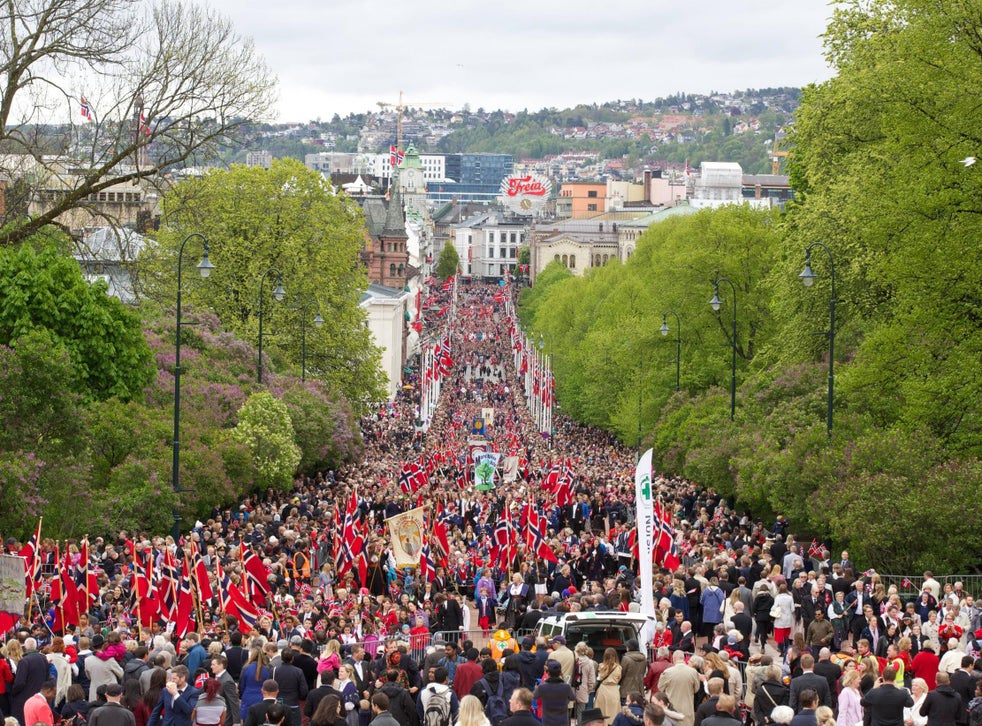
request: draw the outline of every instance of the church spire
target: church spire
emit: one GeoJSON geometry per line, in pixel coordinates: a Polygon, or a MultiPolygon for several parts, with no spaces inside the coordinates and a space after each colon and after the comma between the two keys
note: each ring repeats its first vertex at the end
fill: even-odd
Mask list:
{"type": "Polygon", "coordinates": [[[396,179],[393,180],[385,221],[380,237],[391,238],[396,237],[409,238],[406,232],[404,215],[400,189],[396,179]]]}

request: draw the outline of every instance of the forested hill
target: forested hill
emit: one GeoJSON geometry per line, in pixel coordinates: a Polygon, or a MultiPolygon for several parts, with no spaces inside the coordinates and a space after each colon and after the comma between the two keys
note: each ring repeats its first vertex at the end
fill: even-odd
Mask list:
{"type": "MultiPolygon", "coordinates": [[[[682,93],[652,101],[630,99],[570,108],[512,112],[493,110],[406,109],[403,119],[403,145],[411,141],[424,153],[487,152],[512,154],[516,159],[537,159],[569,151],[591,151],[606,159],[625,159],[624,166],[696,164],[705,160],[738,161],[749,174],[770,171],[769,146],[777,131],[791,122],[802,91],[797,88],[772,88],[700,95],[682,93]]],[[[382,152],[395,142],[397,113],[385,111],[301,123],[255,126],[243,146],[228,151],[226,161],[241,161],[247,151],[266,149],[276,157],[303,158],[304,154],[320,151],[382,152]]]]}

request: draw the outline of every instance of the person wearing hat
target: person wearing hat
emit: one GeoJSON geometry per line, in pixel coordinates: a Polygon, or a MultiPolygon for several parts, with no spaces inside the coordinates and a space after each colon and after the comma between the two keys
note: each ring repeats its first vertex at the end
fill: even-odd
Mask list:
{"type": "Polygon", "coordinates": [[[546,662],[544,680],[536,687],[533,697],[540,702],[542,713],[541,726],[568,726],[570,722],[569,710],[575,700],[575,694],[569,683],[563,680],[562,671],[562,666],[558,661],[551,659],[546,662]]]}
{"type": "Polygon", "coordinates": [[[562,675],[563,679],[566,683],[570,683],[572,678],[574,667],[575,657],[572,651],[566,647],[566,641],[563,635],[556,635],[551,640],[552,649],[549,658],[560,663],[562,670],[562,675]]]}
{"type": "Polygon", "coordinates": [[[96,692],[99,686],[103,685],[120,683],[124,673],[122,668],[114,658],[103,659],[97,656],[106,648],[106,639],[100,634],[96,634],[91,641],[94,657],[86,657],[84,664],[85,670],[90,682],[89,689],[89,697],[90,701],[96,700],[96,692]]]}
{"type": "Polygon", "coordinates": [[[578,726],[603,726],[606,722],[602,711],[599,708],[585,709],[578,720],[578,726]]]}
{"type": "Polygon", "coordinates": [[[105,691],[106,700],[105,704],[91,711],[88,717],[89,726],[135,726],[135,715],[122,704],[123,687],[118,684],[108,684],[105,691]]]}

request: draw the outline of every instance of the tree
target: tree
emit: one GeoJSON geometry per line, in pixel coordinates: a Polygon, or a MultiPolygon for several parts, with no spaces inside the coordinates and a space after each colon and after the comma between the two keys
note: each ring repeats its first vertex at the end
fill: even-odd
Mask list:
{"type": "Polygon", "coordinates": [[[445,280],[451,277],[457,273],[460,260],[459,255],[454,245],[450,243],[446,243],[441,251],[437,266],[436,273],[438,277],[445,280]]]}
{"type": "Polygon", "coordinates": [[[14,341],[34,330],[44,330],[50,333],[52,342],[65,348],[73,370],[71,381],[84,395],[100,399],[117,396],[125,400],[142,395],[142,390],[153,378],[150,352],[143,335],[140,318],[117,299],[107,296],[105,282],[86,283],[76,261],[63,255],[51,244],[45,243],[39,251],[30,244],[0,250],[0,278],[4,291],[0,307],[0,344],[15,345],[14,341]]]}
{"type": "MultiPolygon", "coordinates": [[[[960,160],[978,155],[982,145],[975,96],[982,79],[982,45],[978,36],[978,6],[956,0],[904,0],[888,3],[853,0],[839,4],[826,35],[826,55],[838,72],[832,80],[806,89],[792,136],[794,146],[789,159],[793,185],[801,196],[789,214],[789,232],[782,263],[776,268],[777,305],[783,321],[781,361],[803,353],[820,356],[825,343],[811,333],[827,329],[828,287],[803,295],[796,277],[802,266],[804,246],[816,240],[827,243],[835,256],[837,276],[837,348],[855,351],[855,360],[837,380],[839,399],[871,414],[877,426],[899,425],[912,432],[925,426],[956,453],[978,456],[982,451],[982,420],[975,412],[982,394],[978,365],[982,341],[982,265],[977,241],[982,234],[982,179],[977,166],[965,167],[960,160]]],[[[812,267],[827,281],[827,260],[815,256],[812,267]]]]}
{"type": "Polygon", "coordinates": [[[54,189],[43,211],[27,216],[8,217],[0,233],[0,244],[8,245],[24,240],[73,209],[91,209],[98,193],[112,186],[143,181],[154,183],[162,171],[205,160],[233,138],[247,119],[264,115],[273,99],[274,79],[250,41],[238,35],[229,21],[211,9],[178,0],[161,0],[150,7],[137,0],[27,0],[9,4],[0,38],[0,148],[4,153],[1,171],[15,179],[28,179],[35,190],[54,189]],[[43,126],[55,117],[66,119],[56,136],[48,135],[43,126]],[[78,113],[83,99],[87,101],[91,122],[78,113]]]}
{"type": "Polygon", "coordinates": [[[231,439],[248,447],[258,474],[257,484],[263,488],[274,488],[285,492],[291,485],[302,456],[300,449],[294,441],[295,433],[286,405],[265,391],[251,395],[239,412],[239,423],[228,433],[231,439]]]}
{"type": "MultiPolygon", "coordinates": [[[[184,275],[182,294],[187,305],[215,312],[225,328],[244,340],[257,342],[261,279],[268,270],[263,297],[264,351],[270,355],[270,365],[291,365],[299,372],[304,341],[308,377],[324,381],[339,391],[359,413],[367,402],[385,399],[379,351],[373,344],[366,323],[366,312],[357,304],[369,281],[359,258],[364,240],[364,219],[356,203],[345,197],[333,194],[321,176],[294,160],[276,160],[269,170],[234,165],[230,170],[213,170],[202,178],[178,184],[164,199],[164,227],[141,259],[140,293],[168,308],[176,298],[177,249],[189,232],[200,232],[208,238],[214,270],[206,281],[193,274],[184,275]],[[281,278],[287,296],[281,303],[274,300],[271,291],[281,278]],[[310,324],[317,311],[325,321],[319,328],[310,324]],[[302,337],[301,315],[307,316],[302,337]]],[[[201,249],[190,244],[183,263],[190,274],[201,249]]]]}

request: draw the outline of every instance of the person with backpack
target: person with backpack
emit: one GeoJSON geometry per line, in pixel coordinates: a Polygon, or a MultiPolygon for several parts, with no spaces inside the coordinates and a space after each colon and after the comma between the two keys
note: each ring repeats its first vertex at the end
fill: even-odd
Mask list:
{"type": "Polygon", "coordinates": [[[460,701],[450,686],[447,669],[441,665],[434,669],[432,681],[420,691],[420,696],[417,708],[417,714],[423,726],[450,726],[455,723],[460,709],[460,701]]]}
{"type": "Polygon", "coordinates": [[[571,684],[575,694],[574,717],[578,724],[584,711],[591,707],[597,683],[597,677],[596,664],[593,660],[593,651],[585,642],[581,641],[574,648],[575,661],[571,684]]]}
{"type": "Polygon", "coordinates": [[[515,672],[498,672],[494,659],[487,659],[482,664],[483,675],[474,685],[469,694],[475,696],[481,703],[488,720],[492,726],[502,726],[503,721],[510,715],[508,704],[511,694],[520,684],[520,680],[515,672]],[[511,679],[510,687],[506,687],[506,677],[511,679]]]}

